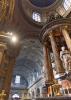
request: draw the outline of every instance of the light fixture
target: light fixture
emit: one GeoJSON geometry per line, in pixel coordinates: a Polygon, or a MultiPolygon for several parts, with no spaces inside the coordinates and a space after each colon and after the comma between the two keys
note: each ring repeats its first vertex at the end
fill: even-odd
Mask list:
{"type": "Polygon", "coordinates": [[[18,41],[18,39],[16,35],[15,35],[11,32],[7,32],[7,37],[10,38],[11,42],[13,43],[17,43],[18,41]]]}
{"type": "Polygon", "coordinates": [[[17,36],[12,36],[11,40],[12,40],[13,43],[16,43],[18,41],[17,36]]]}

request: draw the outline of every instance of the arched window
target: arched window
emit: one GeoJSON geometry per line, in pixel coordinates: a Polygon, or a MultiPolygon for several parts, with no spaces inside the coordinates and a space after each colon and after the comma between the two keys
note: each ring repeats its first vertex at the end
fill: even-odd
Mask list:
{"type": "Polygon", "coordinates": [[[38,87],[36,90],[36,97],[40,97],[40,89],[38,87]]]}
{"type": "Polygon", "coordinates": [[[16,75],[15,80],[15,84],[20,84],[20,78],[22,78],[18,75],[16,75]]]}
{"type": "Polygon", "coordinates": [[[64,6],[65,10],[68,10],[70,8],[71,4],[71,0],[64,0],[64,6]]]}
{"type": "Polygon", "coordinates": [[[41,22],[41,17],[39,13],[33,12],[32,16],[33,20],[38,21],[36,22],[41,22]]]}

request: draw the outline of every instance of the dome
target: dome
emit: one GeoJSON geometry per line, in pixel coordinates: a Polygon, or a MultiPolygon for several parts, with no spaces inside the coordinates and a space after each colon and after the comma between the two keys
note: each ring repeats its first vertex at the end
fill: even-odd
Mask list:
{"type": "Polygon", "coordinates": [[[54,3],[56,0],[29,0],[32,4],[38,7],[47,7],[54,3]]]}

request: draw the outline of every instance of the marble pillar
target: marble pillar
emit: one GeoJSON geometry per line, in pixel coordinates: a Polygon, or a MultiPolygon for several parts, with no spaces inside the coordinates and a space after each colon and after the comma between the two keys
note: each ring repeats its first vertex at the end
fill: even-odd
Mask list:
{"type": "Polygon", "coordinates": [[[56,43],[56,42],[52,33],[51,31],[49,35],[52,48],[52,49],[54,56],[56,67],[56,71],[59,76],[58,77],[62,76],[64,73],[65,72],[61,61],[60,58],[58,51],[58,49],[56,43]]]}
{"type": "Polygon", "coordinates": [[[63,36],[67,45],[67,46],[71,53],[71,40],[69,35],[66,29],[64,27],[62,30],[63,36]]]}
{"type": "Polygon", "coordinates": [[[47,45],[44,45],[43,49],[44,55],[44,70],[45,78],[47,82],[52,83],[54,82],[54,78],[52,66],[51,64],[50,53],[48,48],[47,45]]]}

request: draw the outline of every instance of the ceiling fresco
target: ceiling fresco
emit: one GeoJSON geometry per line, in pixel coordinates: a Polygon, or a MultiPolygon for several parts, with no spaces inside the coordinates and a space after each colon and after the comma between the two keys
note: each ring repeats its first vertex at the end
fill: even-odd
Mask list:
{"type": "Polygon", "coordinates": [[[56,0],[29,0],[32,4],[38,7],[47,7],[54,3],[56,0]]]}

